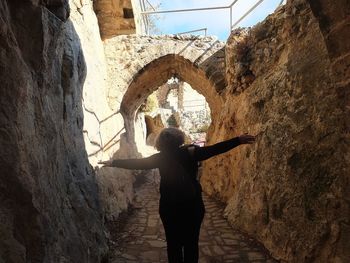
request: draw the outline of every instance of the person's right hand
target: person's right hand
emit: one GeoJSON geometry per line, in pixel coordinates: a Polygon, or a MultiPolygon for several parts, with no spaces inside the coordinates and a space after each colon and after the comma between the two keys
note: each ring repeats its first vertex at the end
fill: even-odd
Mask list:
{"type": "Polygon", "coordinates": [[[246,134],[242,135],[241,135],[238,137],[241,144],[251,144],[255,142],[255,136],[250,135],[246,134]]]}

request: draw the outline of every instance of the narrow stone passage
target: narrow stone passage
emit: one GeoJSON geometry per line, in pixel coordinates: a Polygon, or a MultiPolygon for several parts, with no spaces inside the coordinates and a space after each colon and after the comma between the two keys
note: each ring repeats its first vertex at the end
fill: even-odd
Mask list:
{"type": "MultiPolygon", "coordinates": [[[[121,216],[118,221],[111,223],[110,227],[112,232],[110,248],[111,249],[110,262],[115,263],[148,263],[167,262],[166,245],[164,232],[162,224],[158,214],[158,206],[159,192],[158,194],[159,180],[156,172],[150,172],[144,175],[145,182],[136,187],[136,195],[134,207],[126,214],[121,216]]],[[[273,263],[277,262],[269,256],[263,248],[252,240],[232,228],[223,216],[223,205],[205,195],[204,200],[206,208],[206,213],[203,224],[201,229],[199,247],[200,247],[200,263],[273,263]]]]}

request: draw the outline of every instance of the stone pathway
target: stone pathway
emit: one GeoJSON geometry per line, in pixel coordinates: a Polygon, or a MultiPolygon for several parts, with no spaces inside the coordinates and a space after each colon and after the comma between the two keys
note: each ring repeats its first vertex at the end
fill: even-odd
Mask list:
{"type": "MultiPolygon", "coordinates": [[[[112,222],[110,226],[112,234],[112,241],[110,245],[111,252],[110,263],[167,263],[165,235],[161,221],[158,214],[158,178],[153,172],[146,174],[144,178],[145,182],[136,188],[136,201],[133,207],[129,213],[122,216],[116,222],[112,222]]],[[[224,207],[218,202],[204,195],[204,200],[206,208],[206,214],[202,226],[200,236],[200,263],[246,263],[250,262],[259,263],[276,263],[262,248],[251,240],[240,233],[234,230],[222,216],[224,207]]]]}

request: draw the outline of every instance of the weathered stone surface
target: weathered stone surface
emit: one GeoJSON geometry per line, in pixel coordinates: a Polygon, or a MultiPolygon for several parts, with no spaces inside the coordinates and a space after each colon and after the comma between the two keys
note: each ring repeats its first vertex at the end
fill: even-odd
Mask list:
{"type": "Polygon", "coordinates": [[[225,89],[225,83],[221,83],[219,79],[224,78],[224,67],[219,67],[216,71],[221,72],[221,76],[214,77],[210,69],[224,60],[224,43],[219,41],[212,37],[178,36],[146,36],[128,35],[115,37],[104,42],[108,71],[108,96],[110,99],[110,107],[114,110],[118,110],[121,106],[121,110],[128,114],[134,112],[149,95],[174,75],[178,76],[188,83],[201,94],[205,94],[211,107],[215,108],[216,101],[219,100],[218,95],[218,91],[225,89]]]}
{"type": "Polygon", "coordinates": [[[154,117],[152,117],[148,115],[145,116],[145,120],[147,128],[147,141],[146,141],[148,145],[155,146],[156,139],[160,132],[164,127],[160,113],[154,117]]]}
{"type": "MultiPolygon", "coordinates": [[[[112,111],[108,105],[107,82],[107,70],[103,45],[100,36],[97,20],[90,1],[74,1],[71,5],[72,9],[71,18],[80,40],[86,65],[86,76],[83,86],[82,99],[84,119],[83,131],[86,151],[91,165],[97,168],[99,160],[110,160],[113,156],[126,157],[130,156],[131,152],[123,152],[119,151],[121,136],[125,131],[123,118],[118,111],[112,111]]],[[[122,210],[126,209],[132,198],[133,194],[132,186],[134,178],[134,174],[126,170],[114,169],[107,169],[107,171],[101,169],[96,171],[96,179],[99,189],[98,197],[103,210],[104,218],[111,219],[117,217],[122,210]]]]}
{"type": "Polygon", "coordinates": [[[337,196],[341,201],[331,208],[337,208],[340,204],[341,210],[344,205],[344,201],[348,203],[345,206],[344,213],[339,221],[331,225],[331,232],[336,233],[335,237],[340,239],[336,240],[333,238],[334,243],[327,242],[326,248],[318,252],[330,261],[347,262],[350,258],[350,249],[348,240],[350,239],[349,222],[349,204],[350,182],[349,178],[350,162],[350,152],[348,147],[350,139],[350,106],[350,41],[348,40],[350,36],[350,2],[344,0],[335,2],[327,0],[320,0],[316,1],[309,1],[311,9],[317,20],[323,36],[331,63],[332,75],[331,75],[337,95],[339,108],[343,113],[344,118],[339,118],[337,126],[341,127],[342,134],[338,141],[343,150],[343,159],[338,160],[344,164],[344,175],[337,180],[336,190],[337,196]]]}
{"type": "MultiPolygon", "coordinates": [[[[103,230],[102,213],[98,198],[98,190],[96,180],[84,150],[82,96],[83,85],[87,72],[84,56],[79,37],[71,20],[60,19],[54,14],[36,1],[0,1],[0,78],[1,82],[0,97],[0,146],[1,150],[0,155],[0,219],[0,262],[100,262],[106,251],[106,241],[103,230]]],[[[57,8],[66,8],[66,2],[62,1],[64,5],[57,8]]]]}
{"type": "MultiPolygon", "coordinates": [[[[212,143],[245,132],[257,134],[257,142],[251,146],[243,146],[227,154],[216,157],[204,164],[202,181],[205,191],[227,202],[226,215],[233,224],[258,238],[271,251],[273,256],[287,262],[345,262],[349,260],[348,248],[349,232],[345,226],[349,224],[350,212],[349,201],[349,131],[346,125],[348,121],[348,92],[342,92],[340,97],[337,81],[345,83],[350,77],[340,72],[336,81],[331,73],[334,59],[330,44],[325,43],[317,22],[308,4],[304,1],[291,1],[262,23],[247,32],[234,32],[230,38],[226,49],[228,88],[225,95],[226,101],[208,136],[212,143]],[[244,81],[246,75],[255,77],[244,81]]],[[[331,42],[343,41],[345,35],[331,36],[331,42]]],[[[345,54],[349,51],[344,44],[341,48],[345,54]]],[[[347,3],[339,4],[338,8],[347,8],[347,3]]]]}
{"type": "Polygon", "coordinates": [[[98,178],[99,176],[98,182],[100,190],[99,193],[104,214],[106,219],[111,220],[117,219],[121,212],[127,210],[129,206],[133,199],[134,194],[133,187],[134,177],[130,171],[124,169],[112,168],[102,168],[97,170],[98,178]]]}
{"type": "Polygon", "coordinates": [[[98,18],[101,34],[102,39],[107,39],[113,37],[117,35],[122,35],[131,34],[136,32],[136,27],[134,17],[132,2],[131,0],[117,0],[119,1],[111,0],[98,0],[94,2],[94,9],[98,18]]]}
{"type": "Polygon", "coordinates": [[[69,17],[70,13],[69,0],[42,0],[42,4],[51,12],[60,19],[65,22],[69,17]]]}

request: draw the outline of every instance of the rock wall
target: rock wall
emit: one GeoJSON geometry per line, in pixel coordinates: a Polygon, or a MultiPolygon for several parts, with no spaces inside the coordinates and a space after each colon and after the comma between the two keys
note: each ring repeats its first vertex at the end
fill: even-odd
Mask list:
{"type": "Polygon", "coordinates": [[[103,44],[100,37],[100,33],[95,13],[92,8],[92,3],[86,2],[83,6],[79,0],[71,3],[71,11],[70,18],[79,37],[86,65],[86,76],[83,85],[82,96],[82,100],[84,120],[83,129],[84,139],[89,160],[92,166],[96,167],[99,160],[103,160],[111,158],[114,153],[119,149],[120,135],[125,131],[123,118],[118,110],[112,111],[108,105],[107,69],[103,44]]]}
{"type": "MultiPolygon", "coordinates": [[[[246,132],[257,135],[257,142],[251,146],[242,146],[228,153],[205,162],[201,181],[205,191],[227,202],[226,214],[231,223],[260,240],[272,254],[276,258],[284,262],[349,262],[349,220],[350,216],[349,197],[349,137],[348,112],[349,93],[338,88],[333,73],[331,50],[307,1],[290,1],[290,2],[260,24],[248,31],[240,30],[232,33],[226,47],[226,57],[228,88],[224,94],[226,102],[220,115],[213,124],[208,137],[212,143],[246,132]]],[[[334,35],[327,40],[349,47],[341,41],[349,43],[342,34],[336,39],[334,35]]],[[[349,73],[344,70],[338,73],[339,81],[349,83],[349,73]]],[[[348,4],[344,2],[342,7],[340,2],[338,8],[347,10],[348,4]]]]}
{"type": "MultiPolygon", "coordinates": [[[[70,18],[79,37],[86,66],[86,76],[83,84],[82,93],[83,119],[83,132],[85,147],[80,150],[86,150],[90,164],[95,168],[98,168],[98,161],[103,160],[108,160],[117,156],[122,157],[128,157],[133,151],[127,152],[128,147],[124,147],[124,151],[119,150],[122,135],[125,131],[123,117],[118,110],[112,111],[108,104],[107,68],[103,44],[101,40],[97,19],[90,1],[80,1],[77,0],[70,3],[70,18]]],[[[96,181],[99,189],[98,195],[103,215],[107,220],[114,220],[122,211],[126,209],[132,200],[133,196],[134,173],[121,169],[113,168],[96,169],[96,181]]]]}
{"type": "Polygon", "coordinates": [[[133,5],[132,0],[95,0],[94,3],[94,9],[98,18],[101,34],[102,39],[107,39],[119,35],[124,35],[136,33],[136,26],[134,18],[133,5]]]}
{"type": "Polygon", "coordinates": [[[122,135],[125,131],[123,118],[118,110],[112,111],[108,105],[107,72],[104,50],[97,21],[91,1],[71,0],[73,1],[43,1],[42,5],[36,2],[6,1],[1,3],[1,50],[0,78],[3,84],[1,91],[1,148],[7,150],[1,152],[1,209],[0,244],[0,262],[99,262],[106,251],[106,240],[104,234],[103,218],[112,219],[117,217],[122,210],[126,209],[133,197],[133,173],[117,169],[99,169],[96,174],[91,166],[96,166],[99,160],[108,160],[117,154],[128,156],[128,152],[119,151],[122,135]]]}
{"type": "Polygon", "coordinates": [[[158,136],[161,131],[165,127],[160,114],[157,114],[157,115],[153,117],[148,115],[145,115],[145,120],[147,131],[146,144],[151,146],[155,146],[156,140],[158,136]]]}

